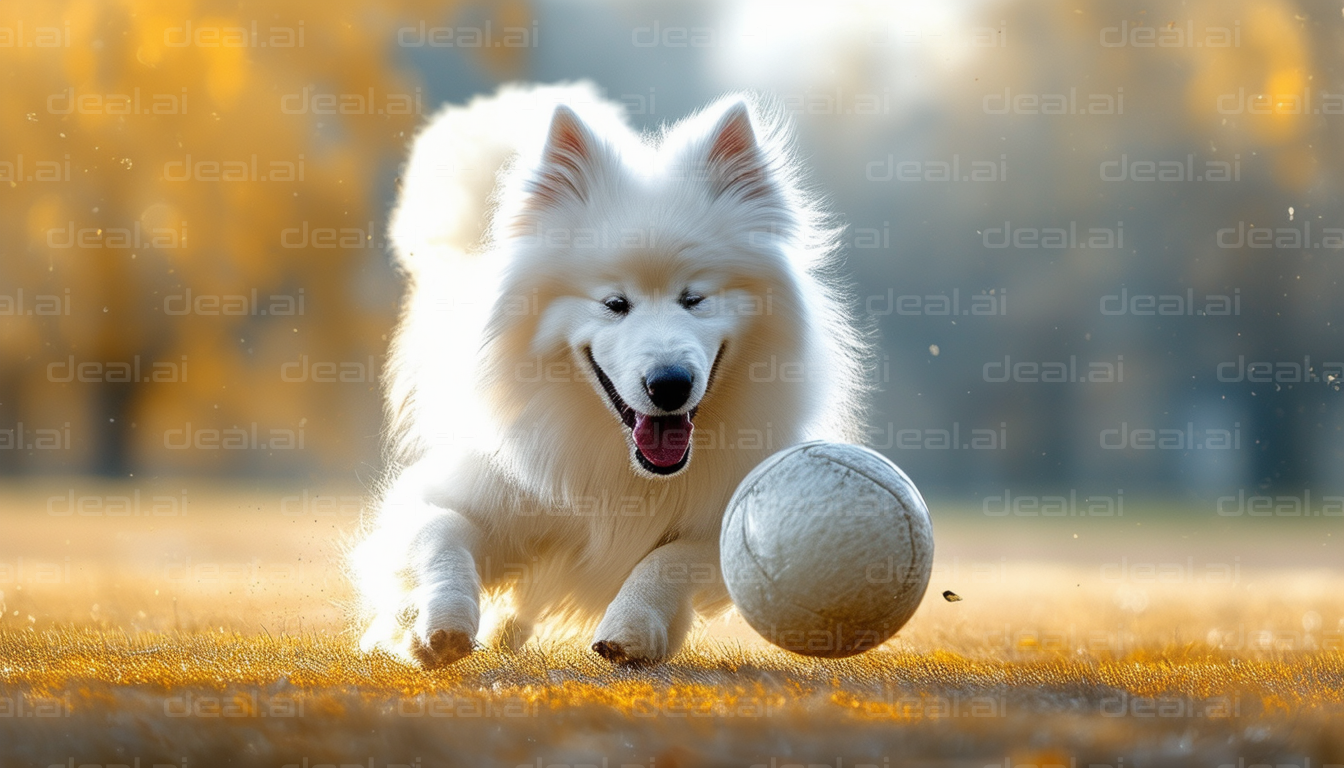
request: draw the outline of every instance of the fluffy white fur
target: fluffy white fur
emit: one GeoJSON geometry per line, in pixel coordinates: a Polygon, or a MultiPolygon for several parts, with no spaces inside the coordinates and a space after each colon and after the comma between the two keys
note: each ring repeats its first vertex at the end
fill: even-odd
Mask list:
{"type": "Polygon", "coordinates": [[[655,662],[677,651],[697,612],[715,612],[729,605],[718,569],[717,544],[724,505],[743,476],[770,453],[805,439],[855,440],[861,436],[859,414],[866,348],[831,280],[835,237],[802,189],[778,117],[747,96],[730,96],[656,135],[639,136],[588,84],[512,88],[440,111],[415,141],[390,229],[398,261],[410,284],[385,379],[393,457],[377,514],[351,560],[367,621],[362,648],[382,648],[426,667],[452,662],[483,641],[516,647],[543,626],[593,632],[593,649],[617,662],[655,662]],[[657,475],[638,460],[632,432],[593,369],[601,368],[632,413],[694,417],[689,457],[679,472],[657,475]],[[686,405],[668,412],[652,404],[644,377],[669,364],[689,372],[692,382],[686,405]],[[625,315],[607,306],[614,295],[629,302],[625,315]],[[496,609],[497,621],[482,622],[482,601],[496,609]]]}

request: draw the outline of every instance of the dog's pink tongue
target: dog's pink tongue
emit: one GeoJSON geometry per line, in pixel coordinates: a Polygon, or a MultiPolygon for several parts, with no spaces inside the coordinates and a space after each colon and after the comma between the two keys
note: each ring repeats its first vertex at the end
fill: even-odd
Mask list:
{"type": "Polygon", "coordinates": [[[659,416],[637,414],[633,435],[638,450],[649,462],[659,467],[667,467],[675,465],[683,459],[689,447],[693,424],[687,415],[659,416]]]}

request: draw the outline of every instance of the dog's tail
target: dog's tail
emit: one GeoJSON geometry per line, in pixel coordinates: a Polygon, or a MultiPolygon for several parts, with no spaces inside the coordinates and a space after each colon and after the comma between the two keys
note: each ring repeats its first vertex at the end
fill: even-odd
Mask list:
{"type": "Polygon", "coordinates": [[[604,104],[595,86],[587,81],[570,84],[539,86],[504,85],[496,94],[476,97],[463,106],[449,105],[436,114],[416,139],[402,179],[399,201],[390,223],[390,235],[398,265],[414,278],[430,259],[438,262],[480,252],[488,244],[491,216],[498,199],[496,192],[500,171],[507,168],[519,153],[540,147],[556,104],[604,104]]]}

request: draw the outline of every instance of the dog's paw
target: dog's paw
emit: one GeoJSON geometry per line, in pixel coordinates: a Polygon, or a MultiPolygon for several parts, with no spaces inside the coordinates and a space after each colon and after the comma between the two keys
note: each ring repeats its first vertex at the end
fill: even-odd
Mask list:
{"type": "Polygon", "coordinates": [[[419,588],[412,593],[398,615],[398,622],[404,629],[401,654],[427,670],[451,664],[471,654],[474,649],[479,619],[479,610],[475,598],[442,583],[419,588]]]}
{"type": "Polygon", "coordinates": [[[409,652],[418,664],[425,669],[432,669],[449,665],[471,654],[474,648],[474,637],[463,631],[438,629],[430,634],[426,641],[417,636],[412,638],[409,652]]]}
{"type": "Polygon", "coordinates": [[[634,666],[645,666],[662,662],[669,654],[668,627],[655,612],[645,609],[632,612],[617,612],[610,608],[596,631],[592,648],[597,653],[613,663],[634,666]]]}

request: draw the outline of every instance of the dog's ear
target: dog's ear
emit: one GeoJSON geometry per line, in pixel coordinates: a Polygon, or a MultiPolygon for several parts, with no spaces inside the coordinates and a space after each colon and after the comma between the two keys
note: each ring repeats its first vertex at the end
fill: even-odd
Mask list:
{"type": "Polygon", "coordinates": [[[578,115],[568,106],[562,104],[557,106],[553,115],[539,166],[530,182],[527,211],[535,212],[559,206],[565,202],[581,202],[587,200],[589,189],[588,170],[592,165],[599,150],[597,140],[578,115]]]}
{"type": "Polygon", "coordinates": [[[745,101],[737,100],[731,104],[720,118],[712,132],[707,159],[708,176],[716,196],[735,194],[746,200],[762,199],[774,195],[776,190],[770,178],[767,160],[758,142],[752,125],[750,112],[745,101]]]}

